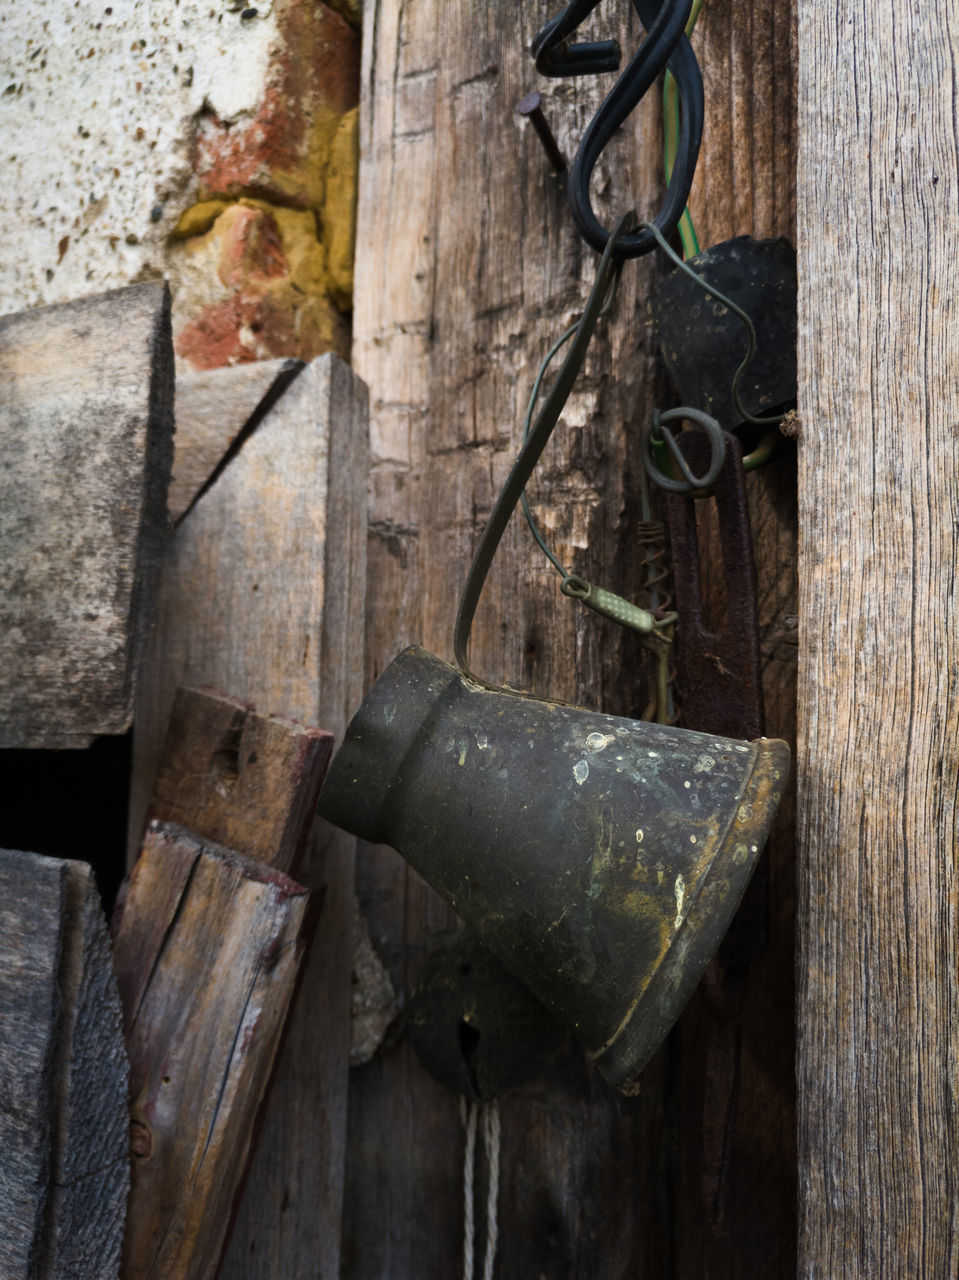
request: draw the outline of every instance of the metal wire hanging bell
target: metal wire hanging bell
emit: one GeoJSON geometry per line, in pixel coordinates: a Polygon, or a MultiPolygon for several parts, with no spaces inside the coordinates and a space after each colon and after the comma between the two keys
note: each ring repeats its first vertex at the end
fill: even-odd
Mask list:
{"type": "Polygon", "coordinates": [[[675,1021],[727,929],[762,849],[787,778],[789,755],[785,743],[764,739],[742,742],[599,713],[487,684],[472,673],[465,658],[472,618],[493,553],[565,402],[619,264],[614,249],[629,223],[625,218],[609,240],[592,293],[561,369],[481,537],[461,601],[454,639],[458,669],[416,646],[403,651],[385,671],[355,716],[329,770],[320,798],[320,814],[363,839],[391,844],[449,901],[481,939],[578,1038],[612,1084],[630,1086],[675,1021]]]}

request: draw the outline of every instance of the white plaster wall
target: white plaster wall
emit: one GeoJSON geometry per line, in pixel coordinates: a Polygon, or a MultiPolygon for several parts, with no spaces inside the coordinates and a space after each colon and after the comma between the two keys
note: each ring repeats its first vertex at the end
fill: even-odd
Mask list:
{"type": "Polygon", "coordinates": [[[215,0],[0,0],[0,140],[4,175],[0,196],[0,314],[89,294],[163,273],[163,245],[180,212],[192,200],[191,148],[205,109],[230,122],[254,114],[262,100],[279,40],[272,0],[252,0],[251,4],[215,0]]]}

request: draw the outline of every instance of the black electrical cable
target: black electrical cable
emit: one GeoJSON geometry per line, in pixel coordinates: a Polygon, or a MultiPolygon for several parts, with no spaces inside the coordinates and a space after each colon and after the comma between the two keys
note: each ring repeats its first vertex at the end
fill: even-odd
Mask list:
{"type": "MultiPolygon", "coordinates": [[[[675,229],[685,210],[700,148],[704,117],[704,97],[701,73],[685,31],[693,0],[632,0],[648,35],[586,129],[569,174],[568,191],[571,210],[580,235],[597,251],[604,252],[610,235],[592,209],[589,188],[592,174],[606,146],[667,66],[676,80],[680,113],[680,130],[676,159],[662,206],[651,222],[668,237],[675,229]]],[[[568,45],[568,38],[599,0],[574,0],[558,17],[544,27],[532,44],[538,68],[550,74],[584,74],[607,68],[595,66],[597,44],[568,45]]],[[[635,258],[651,251],[657,242],[648,229],[634,231],[619,240],[616,250],[619,259],[635,258]]]]}
{"type": "Polygon", "coordinates": [[[461,672],[480,684],[486,684],[471,671],[468,662],[468,647],[473,618],[494,555],[511,516],[558,421],[586,355],[591,338],[608,299],[611,288],[622,267],[622,260],[616,252],[619,240],[633,220],[633,215],[627,214],[621,218],[610,239],[598,269],[596,279],[560,370],[494,505],[475,552],[460,599],[454,630],[454,655],[461,672]]]}

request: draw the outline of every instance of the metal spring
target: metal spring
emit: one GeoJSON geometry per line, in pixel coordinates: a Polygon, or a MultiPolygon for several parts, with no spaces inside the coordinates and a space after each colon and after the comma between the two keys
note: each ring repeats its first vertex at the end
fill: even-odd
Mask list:
{"type": "MultiPolygon", "coordinates": [[[[650,611],[667,613],[672,610],[673,594],[670,588],[670,569],[666,562],[665,541],[665,526],[663,522],[650,520],[639,520],[637,527],[637,541],[643,550],[646,569],[646,581],[645,585],[650,611]]],[[[672,662],[668,676],[671,695],[669,724],[677,723],[680,713],[676,683],[676,665],[672,662]]],[[[644,710],[643,719],[651,718],[654,702],[644,710]]]]}
{"type": "Polygon", "coordinates": [[[665,562],[665,527],[662,521],[640,520],[637,527],[637,541],[644,550],[644,557],[646,568],[646,579],[645,588],[648,594],[649,606],[651,610],[669,611],[672,604],[672,595],[668,588],[669,570],[665,562]]]}

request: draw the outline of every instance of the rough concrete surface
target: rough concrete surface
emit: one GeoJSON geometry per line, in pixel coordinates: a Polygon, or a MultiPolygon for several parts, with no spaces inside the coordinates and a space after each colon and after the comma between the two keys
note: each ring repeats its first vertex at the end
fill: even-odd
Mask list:
{"type": "Polygon", "coordinates": [[[310,355],[345,343],[341,213],[352,217],[351,197],[340,189],[354,177],[343,162],[343,121],[358,99],[358,36],[341,15],[315,0],[133,0],[81,0],[69,7],[52,0],[0,7],[0,126],[6,178],[0,200],[6,246],[0,265],[0,313],[63,300],[166,274],[174,294],[174,334],[180,354],[199,367],[286,354],[310,355]],[[243,279],[229,268],[239,253],[255,257],[262,254],[243,279]],[[184,327],[200,321],[200,331],[179,342],[184,327]],[[196,253],[193,237],[217,242],[196,253]],[[299,314],[306,279],[309,314],[299,314]],[[223,342],[222,328],[232,324],[233,342],[223,342]],[[248,197],[258,203],[241,211],[234,206],[248,197]]]}

